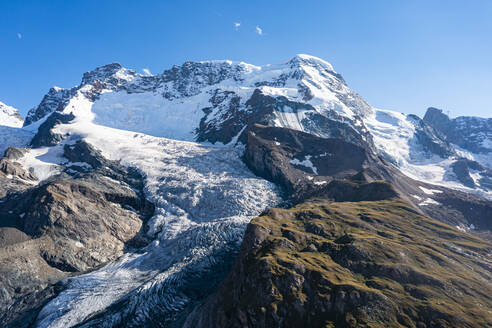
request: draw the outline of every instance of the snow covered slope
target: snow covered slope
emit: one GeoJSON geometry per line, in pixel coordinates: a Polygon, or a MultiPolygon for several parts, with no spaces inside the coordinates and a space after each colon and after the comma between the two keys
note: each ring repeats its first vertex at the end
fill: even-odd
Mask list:
{"type": "MultiPolygon", "coordinates": [[[[69,163],[63,156],[63,147],[74,143],[82,138],[102,152],[106,158],[120,161],[124,165],[136,168],[145,175],[145,190],[147,197],[156,207],[154,216],[149,221],[148,237],[154,240],[150,245],[136,253],[130,252],[120,259],[96,271],[65,281],[66,289],[40,312],[36,323],[36,327],[68,327],[87,321],[87,326],[112,327],[124,323],[128,326],[146,326],[157,317],[170,322],[178,318],[209,288],[219,281],[238,249],[246,223],[266,209],[276,205],[282,200],[277,187],[272,183],[257,177],[249,171],[241,160],[242,148],[232,143],[228,146],[204,144],[188,141],[192,135],[173,125],[161,126],[161,134],[172,135],[179,141],[131,131],[144,124],[131,125],[126,129],[115,129],[109,117],[106,121],[97,114],[104,110],[104,94],[113,94],[107,90],[95,102],[90,99],[91,86],[81,88],[66,103],[65,108],[58,113],[73,117],[69,123],[56,125],[50,131],[55,135],[62,135],[66,138],[56,145],[29,150],[18,162],[38,176],[41,181],[76,163],[69,163]],[[119,303],[116,310],[112,306],[115,302],[119,303]]],[[[23,128],[26,129],[38,124],[40,128],[50,120],[45,117],[23,128]]],[[[138,94],[142,102],[150,103],[155,99],[147,99],[138,94]]]]}
{"type": "Polygon", "coordinates": [[[19,113],[18,110],[1,102],[0,103],[0,126],[20,127],[22,126],[24,121],[22,117],[19,113]]]}
{"type": "Polygon", "coordinates": [[[30,150],[18,162],[43,180],[73,164],[63,158],[63,147],[82,138],[100,150],[104,156],[140,170],[145,176],[147,197],[157,208],[149,223],[149,237],[156,239],[141,253],[129,253],[119,260],[91,273],[67,280],[65,290],[41,310],[36,325],[40,327],[65,327],[86,322],[87,326],[144,325],[158,316],[170,322],[182,315],[213,282],[221,278],[220,272],[237,251],[246,224],[265,209],[276,205],[282,200],[274,184],[253,175],[241,161],[242,147],[234,142],[248,125],[259,121],[329,136],[331,132],[322,126],[333,120],[358,134],[354,128],[362,126],[361,119],[370,113],[371,109],[359,96],[347,88],[343,80],[328,63],[314,57],[300,55],[285,63],[262,67],[227,61],[188,63],[155,76],[142,76],[117,64],[108,65],[85,74],[80,85],[71,89],[52,88],[38,107],[29,112],[23,130],[38,130],[50,136],[63,136],[60,143],[30,150]],[[55,127],[46,126],[55,113],[71,119],[65,124],[54,118],[55,127]],[[271,102],[269,110],[257,115],[265,106],[264,101],[271,102]],[[197,144],[196,140],[216,143],[197,144]]]}
{"type": "Polygon", "coordinates": [[[19,129],[23,126],[24,121],[18,110],[1,102],[0,103],[0,155],[3,155],[4,151],[10,146],[18,147],[22,147],[28,144],[33,135],[31,132],[24,130],[19,129]]]}
{"type": "MultiPolygon", "coordinates": [[[[375,109],[373,114],[366,118],[364,122],[370,131],[378,151],[387,159],[399,167],[402,172],[414,179],[429,183],[469,192],[475,192],[492,200],[492,173],[490,169],[492,161],[492,151],[487,152],[475,153],[466,150],[450,142],[438,131],[415,115],[407,115],[387,110],[375,109]]],[[[482,129],[485,134],[486,129],[482,129]]]]}
{"type": "Polygon", "coordinates": [[[128,326],[146,326],[157,317],[166,322],[170,322],[182,315],[184,310],[195,302],[201,288],[205,290],[220,278],[224,265],[231,261],[240,244],[245,226],[251,219],[267,208],[277,205],[280,199],[275,185],[253,175],[240,160],[240,148],[219,146],[202,145],[192,142],[170,140],[101,126],[85,121],[81,118],[79,122],[57,127],[58,132],[71,132],[71,138],[52,148],[60,148],[81,137],[101,150],[108,158],[121,160],[124,165],[136,167],[143,172],[146,178],[145,189],[148,199],[156,205],[155,215],[150,219],[148,235],[155,241],[137,253],[130,253],[98,270],[66,281],[66,289],[42,310],[37,321],[37,327],[68,327],[82,322],[94,314],[102,312],[99,316],[87,322],[88,327],[113,327],[124,323],[128,326]],[[110,307],[115,301],[119,304],[117,308],[110,307]]]}

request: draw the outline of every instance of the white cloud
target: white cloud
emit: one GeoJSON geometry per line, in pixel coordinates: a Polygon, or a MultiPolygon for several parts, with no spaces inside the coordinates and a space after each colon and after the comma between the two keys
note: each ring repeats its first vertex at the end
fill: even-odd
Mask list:
{"type": "Polygon", "coordinates": [[[21,33],[17,33],[17,35],[18,39],[22,39],[22,37],[23,37],[21,33]]]}
{"type": "Polygon", "coordinates": [[[262,35],[263,33],[262,27],[261,29],[259,26],[256,26],[256,32],[258,35],[262,35]]]}
{"type": "Polygon", "coordinates": [[[235,22],[234,25],[235,30],[237,31],[239,28],[241,24],[240,22],[235,22]]]}
{"type": "Polygon", "coordinates": [[[142,70],[145,74],[151,76],[149,75],[153,75],[152,74],[148,68],[143,68],[142,70]]]}

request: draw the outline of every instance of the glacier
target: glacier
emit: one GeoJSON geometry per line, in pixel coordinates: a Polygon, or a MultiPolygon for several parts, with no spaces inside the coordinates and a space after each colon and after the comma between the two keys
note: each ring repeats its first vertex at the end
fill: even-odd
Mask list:
{"type": "Polygon", "coordinates": [[[221,278],[220,272],[225,270],[239,248],[246,223],[266,209],[279,204],[282,199],[279,191],[275,185],[252,174],[240,159],[241,147],[233,145],[225,146],[204,145],[199,143],[167,139],[102,126],[83,120],[76,123],[56,127],[57,132],[70,130],[71,138],[54,147],[60,147],[82,137],[111,159],[120,160],[122,164],[138,168],[145,176],[147,198],[156,205],[155,215],[150,219],[148,235],[155,240],[144,249],[128,253],[118,260],[90,273],[66,280],[64,284],[66,289],[40,312],[36,323],[37,327],[67,327],[83,322],[91,316],[105,310],[99,317],[88,322],[87,326],[112,327],[123,322],[128,326],[144,325],[157,314],[167,323],[174,321],[188,307],[196,301],[201,288],[212,288],[221,278]],[[111,304],[120,303],[116,312],[111,312],[111,304]],[[198,290],[188,290],[195,284],[198,290]],[[217,277],[210,277],[211,272],[217,277]]]}

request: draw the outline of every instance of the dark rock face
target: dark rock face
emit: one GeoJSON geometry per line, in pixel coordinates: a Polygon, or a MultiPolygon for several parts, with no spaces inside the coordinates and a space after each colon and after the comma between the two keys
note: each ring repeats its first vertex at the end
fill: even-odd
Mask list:
{"type": "MultiPolygon", "coordinates": [[[[264,94],[258,88],[242,107],[240,103],[240,99],[234,92],[224,92],[220,90],[215,90],[210,100],[214,107],[202,109],[205,114],[196,132],[198,141],[203,141],[229,143],[233,137],[238,136],[241,142],[246,143],[247,133],[255,124],[270,125],[275,125],[275,120],[280,120],[280,124],[289,124],[282,121],[282,114],[287,108],[294,113],[298,113],[315,110],[311,105],[303,103],[291,101],[282,96],[274,97],[264,94]],[[208,116],[214,113],[212,118],[208,116]]],[[[309,117],[303,119],[300,123],[307,132],[325,138],[337,138],[360,145],[367,143],[372,144],[372,138],[366,130],[354,130],[350,125],[343,122],[343,118],[334,110],[329,114],[322,115],[314,113],[305,114],[309,117]]]]}
{"type": "Polygon", "coordinates": [[[10,147],[5,151],[4,157],[0,161],[0,209],[3,205],[3,203],[8,195],[26,190],[31,187],[30,182],[38,180],[32,173],[25,170],[16,160],[24,156],[25,150],[20,148],[10,147]]]}
{"type": "Polygon", "coordinates": [[[240,99],[234,92],[224,92],[218,89],[214,91],[210,100],[214,107],[202,108],[205,115],[201,120],[199,128],[196,132],[197,136],[197,141],[203,142],[204,141],[228,143],[246,126],[245,130],[247,130],[247,126],[257,121],[267,123],[268,117],[272,115],[271,109],[267,109],[256,112],[243,110],[240,105],[240,99]],[[216,115],[210,120],[209,115],[216,109],[220,115],[216,115]]]}
{"type": "Polygon", "coordinates": [[[489,309],[492,304],[489,294],[492,290],[490,283],[492,268],[485,258],[492,245],[478,238],[418,214],[405,203],[395,199],[382,201],[333,203],[322,199],[312,199],[289,210],[273,209],[251,222],[246,232],[239,257],[232,271],[217,292],[188,317],[185,327],[439,327],[487,327],[492,319],[489,309]],[[484,307],[475,306],[478,300],[484,307]],[[474,268],[470,273],[470,264],[474,268]]]}
{"type": "Polygon", "coordinates": [[[76,94],[77,88],[76,87],[69,89],[51,88],[47,94],[44,97],[38,107],[31,109],[28,114],[24,122],[24,126],[30,125],[32,123],[39,120],[49,114],[55,111],[61,111],[68,103],[71,97],[76,94]]]}
{"type": "Polygon", "coordinates": [[[492,202],[472,194],[457,192],[450,190],[446,190],[441,193],[433,195],[434,199],[440,204],[425,210],[430,212],[434,218],[435,218],[453,225],[458,225],[464,223],[468,226],[473,225],[478,230],[492,231],[492,202]]]}
{"type": "Polygon", "coordinates": [[[24,149],[12,147],[7,148],[7,149],[4,154],[4,158],[10,160],[17,160],[24,156],[24,155],[26,152],[26,150],[24,149]]]}
{"type": "MultiPolygon", "coordinates": [[[[99,152],[83,141],[65,147],[65,156],[73,161],[83,161],[92,168],[86,171],[78,171],[63,173],[50,179],[35,187],[23,185],[2,196],[0,210],[0,287],[0,326],[27,327],[43,304],[56,295],[61,287],[55,284],[60,279],[89,270],[120,256],[127,247],[140,247],[148,242],[144,233],[146,229],[144,224],[154,211],[153,205],[147,202],[143,193],[143,178],[138,172],[122,167],[116,162],[105,159],[99,152]]],[[[9,149],[8,154],[2,161],[13,160],[23,150],[9,149]]]]}
{"type": "Polygon", "coordinates": [[[478,186],[488,189],[492,188],[492,170],[482,166],[480,163],[464,158],[460,158],[451,165],[452,171],[460,182],[467,187],[474,188],[478,186]],[[472,172],[480,174],[480,178],[476,181],[472,178],[471,174],[472,172]]]}
{"type": "Polygon", "coordinates": [[[483,146],[483,142],[487,140],[492,140],[492,118],[466,117],[459,117],[451,119],[439,109],[433,108],[429,108],[424,117],[424,121],[431,125],[445,137],[446,141],[457,145],[464,149],[468,150],[474,153],[490,153],[492,150],[488,147],[483,146]]]}
{"type": "Polygon", "coordinates": [[[163,81],[173,83],[174,89],[178,91],[181,96],[191,96],[197,94],[203,87],[216,84],[227,79],[239,80],[242,70],[241,66],[233,65],[227,62],[186,62],[181,66],[175,65],[170,69],[163,72],[162,77],[163,81]]]}
{"type": "MultiPolygon", "coordinates": [[[[72,162],[80,162],[89,164],[90,169],[74,166],[70,166],[65,172],[76,178],[81,177],[87,170],[92,171],[117,181],[128,184],[132,189],[139,191],[139,196],[142,200],[145,198],[142,192],[144,185],[142,175],[135,168],[129,167],[123,167],[116,161],[109,160],[102,156],[101,153],[85,141],[82,140],[70,145],[64,145],[64,156],[72,162]]],[[[146,211],[153,212],[153,207],[151,210],[147,209],[146,211]]],[[[150,206],[150,203],[144,206],[150,206]]]]}
{"type": "Polygon", "coordinates": [[[247,164],[255,173],[280,185],[295,199],[300,200],[311,194],[324,188],[326,184],[336,179],[346,179],[354,176],[364,169],[375,165],[378,159],[367,149],[339,139],[331,138],[327,139],[318,137],[313,135],[289,129],[254,125],[248,134],[248,139],[244,158],[247,164]]]}
{"type": "Polygon", "coordinates": [[[423,120],[429,124],[430,124],[438,131],[439,131],[444,134],[449,133],[452,128],[452,123],[448,116],[442,112],[444,111],[433,107],[429,107],[426,112],[424,116],[423,120]]]}
{"type": "Polygon", "coordinates": [[[415,134],[416,141],[423,147],[426,152],[431,154],[435,154],[443,158],[446,158],[457,154],[456,153],[450,144],[444,140],[443,136],[438,132],[430,125],[415,115],[408,115],[411,121],[414,125],[416,129],[415,134]]]}
{"type": "Polygon", "coordinates": [[[76,117],[71,113],[66,115],[56,112],[48,117],[40,126],[36,134],[31,141],[31,146],[35,148],[42,147],[53,146],[57,144],[65,138],[62,135],[52,132],[52,130],[56,125],[61,124],[67,124],[76,117]]]}
{"type": "MultiPolygon", "coordinates": [[[[115,79],[107,82],[113,84],[117,84],[117,79],[113,77],[119,70],[123,68],[121,64],[117,63],[112,63],[97,68],[91,71],[85,73],[84,72],[80,86],[91,84],[97,81],[105,81],[108,79],[115,79]]],[[[130,71],[130,75],[136,75],[136,72],[130,71]]]]}

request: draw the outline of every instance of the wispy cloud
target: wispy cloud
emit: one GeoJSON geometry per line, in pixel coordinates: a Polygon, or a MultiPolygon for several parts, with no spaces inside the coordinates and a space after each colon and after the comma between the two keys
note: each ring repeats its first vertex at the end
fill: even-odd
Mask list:
{"type": "Polygon", "coordinates": [[[240,26],[241,26],[241,23],[239,22],[235,22],[234,25],[235,30],[238,31],[240,26]]]}
{"type": "Polygon", "coordinates": [[[153,75],[152,74],[148,68],[143,68],[142,70],[145,74],[151,76],[149,75],[153,75]]]}
{"type": "Polygon", "coordinates": [[[263,33],[262,27],[261,29],[259,26],[256,26],[256,32],[258,35],[262,35],[263,33]]]}
{"type": "Polygon", "coordinates": [[[22,37],[23,37],[21,33],[17,33],[17,35],[18,39],[22,39],[22,37]]]}

